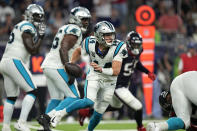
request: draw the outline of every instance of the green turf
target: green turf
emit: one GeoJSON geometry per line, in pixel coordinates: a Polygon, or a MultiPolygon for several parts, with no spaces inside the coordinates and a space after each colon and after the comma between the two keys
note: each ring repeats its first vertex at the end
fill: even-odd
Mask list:
{"type": "MultiPolygon", "coordinates": [[[[99,124],[96,129],[106,129],[104,130],[110,129],[112,130],[113,129],[118,131],[118,129],[136,129],[136,124],[124,123],[111,123],[113,124],[109,123],[111,124],[99,124]]],[[[87,128],[87,124],[85,124],[82,128],[78,123],[76,124],[62,124],[58,126],[54,129],[60,130],[69,131],[76,131],[85,130],[87,128]]],[[[35,129],[31,129],[31,131],[36,131],[35,129]]],[[[12,130],[14,131],[13,126],[12,124],[12,130]]],[[[0,125],[0,130],[2,127],[2,125],[0,125]]],[[[184,131],[182,130],[177,130],[180,131],[184,131]]],[[[39,125],[35,125],[33,126],[37,126],[39,125]]]]}

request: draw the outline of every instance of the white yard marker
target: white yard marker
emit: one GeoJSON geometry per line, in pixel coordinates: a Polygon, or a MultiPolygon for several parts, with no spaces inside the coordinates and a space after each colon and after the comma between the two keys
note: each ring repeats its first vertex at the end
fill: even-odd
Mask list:
{"type": "MultiPolygon", "coordinates": [[[[31,129],[39,130],[43,130],[43,127],[33,126],[34,125],[29,125],[27,126],[31,129]]],[[[50,129],[53,131],[64,131],[62,130],[50,129]]]]}

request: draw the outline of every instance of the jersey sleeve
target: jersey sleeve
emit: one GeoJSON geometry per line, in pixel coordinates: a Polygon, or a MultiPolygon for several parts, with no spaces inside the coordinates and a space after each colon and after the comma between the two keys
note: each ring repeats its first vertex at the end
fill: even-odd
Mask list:
{"type": "Polygon", "coordinates": [[[81,45],[81,46],[82,52],[81,50],[82,54],[83,55],[88,55],[89,53],[89,41],[90,37],[88,37],[84,39],[81,45]]]}
{"type": "Polygon", "coordinates": [[[82,35],[81,29],[77,26],[75,25],[69,25],[65,27],[64,32],[66,34],[71,34],[76,36],[79,37],[82,35]]]}
{"type": "Polygon", "coordinates": [[[128,56],[127,49],[126,48],[126,44],[124,42],[120,42],[117,46],[115,52],[114,51],[114,56],[113,60],[117,61],[121,61],[122,63],[123,58],[129,57],[128,56]]]}
{"type": "Polygon", "coordinates": [[[33,35],[37,34],[36,33],[36,29],[33,24],[29,23],[23,23],[20,27],[20,31],[23,32],[29,33],[33,35]]]}

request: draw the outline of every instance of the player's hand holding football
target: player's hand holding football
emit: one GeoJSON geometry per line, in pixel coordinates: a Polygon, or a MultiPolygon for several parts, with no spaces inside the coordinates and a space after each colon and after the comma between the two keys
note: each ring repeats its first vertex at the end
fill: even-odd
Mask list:
{"type": "Polygon", "coordinates": [[[102,72],[102,68],[97,64],[93,62],[89,64],[94,68],[94,69],[96,72],[100,72],[101,73],[102,72]]]}
{"type": "Polygon", "coordinates": [[[39,25],[38,32],[39,36],[42,40],[43,39],[45,34],[46,26],[44,23],[42,23],[39,25]]]}
{"type": "Polygon", "coordinates": [[[149,72],[148,75],[149,78],[154,81],[156,78],[155,74],[151,72],[149,72]]]}
{"type": "Polygon", "coordinates": [[[65,69],[69,76],[69,81],[68,82],[71,86],[74,82],[75,78],[81,77],[83,73],[82,69],[76,64],[70,63],[66,63],[64,64],[65,68],[65,69]]]}

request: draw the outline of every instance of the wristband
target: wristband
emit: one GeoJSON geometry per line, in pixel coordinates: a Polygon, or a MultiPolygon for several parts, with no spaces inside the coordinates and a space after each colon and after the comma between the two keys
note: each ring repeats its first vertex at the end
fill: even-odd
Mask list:
{"type": "Polygon", "coordinates": [[[112,77],[113,73],[113,69],[111,68],[102,68],[102,73],[107,75],[111,75],[112,77]]]}

